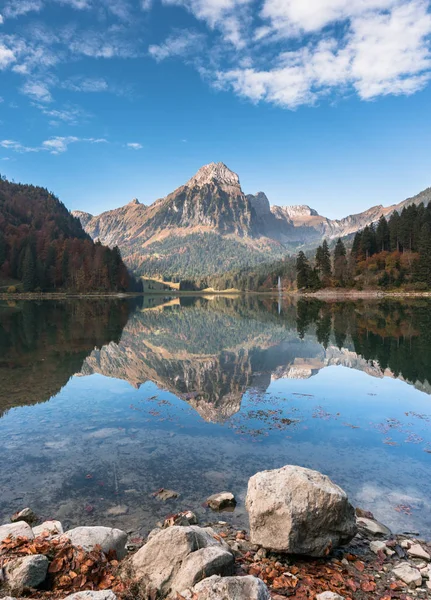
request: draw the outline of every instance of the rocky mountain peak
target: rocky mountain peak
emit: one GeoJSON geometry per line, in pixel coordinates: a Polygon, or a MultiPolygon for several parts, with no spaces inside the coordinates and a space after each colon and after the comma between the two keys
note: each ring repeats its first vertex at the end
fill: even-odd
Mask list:
{"type": "Polygon", "coordinates": [[[222,162],[211,163],[201,167],[197,173],[185,184],[190,187],[195,187],[193,186],[201,187],[207,184],[214,183],[221,185],[239,187],[240,184],[238,175],[232,171],[222,162]]]}
{"type": "Polygon", "coordinates": [[[140,205],[140,203],[138,199],[137,198],[133,198],[135,199],[132,199],[129,203],[130,206],[135,205],[140,205]]]}
{"type": "Polygon", "coordinates": [[[282,207],[284,212],[291,218],[300,217],[314,216],[318,216],[318,212],[307,205],[292,205],[288,206],[282,207]]]}

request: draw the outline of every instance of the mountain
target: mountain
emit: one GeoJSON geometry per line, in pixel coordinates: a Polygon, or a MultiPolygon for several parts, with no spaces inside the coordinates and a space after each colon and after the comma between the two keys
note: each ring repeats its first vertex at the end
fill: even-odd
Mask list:
{"type": "Polygon", "coordinates": [[[338,220],[327,219],[308,205],[272,206],[264,192],[245,195],[241,187],[239,177],[223,163],[212,163],[202,167],[188,182],[167,196],[148,206],[141,204],[136,199],[123,207],[94,216],[77,210],[73,213],[80,221],[85,230],[92,238],[110,246],[118,245],[127,264],[139,275],[173,278],[197,278],[245,268],[280,258],[296,251],[298,247],[318,245],[324,238],[333,239],[350,235],[377,221],[381,215],[389,216],[393,212],[411,204],[431,201],[431,188],[398,204],[389,207],[375,206],[363,212],[338,220]]]}
{"type": "Polygon", "coordinates": [[[129,288],[130,278],[126,267],[117,248],[112,249],[95,243],[83,229],[79,219],[73,216],[55,196],[43,188],[30,185],[14,184],[0,177],[0,288],[3,282],[7,288],[13,282],[26,292],[38,291],[69,290],[82,292],[95,291],[125,291],[129,288]]]}

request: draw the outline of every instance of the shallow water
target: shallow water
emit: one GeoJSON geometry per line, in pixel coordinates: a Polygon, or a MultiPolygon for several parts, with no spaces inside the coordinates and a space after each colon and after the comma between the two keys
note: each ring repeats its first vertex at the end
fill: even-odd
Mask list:
{"type": "Polygon", "coordinates": [[[68,527],[84,524],[108,524],[144,534],[169,513],[191,508],[206,522],[215,516],[202,506],[208,495],[225,489],[234,492],[239,501],[234,512],[221,515],[241,528],[248,525],[244,502],[248,478],[257,471],[295,464],[322,470],[347,491],[352,500],[397,531],[415,531],[431,535],[431,385],[431,305],[426,301],[406,304],[386,302],[325,303],[251,297],[240,299],[165,299],[149,297],[138,301],[31,302],[0,305],[0,520],[5,522],[14,511],[28,505],[45,518],[58,518],[68,527]],[[179,498],[163,502],[151,495],[161,487],[178,491],[179,498]]]}

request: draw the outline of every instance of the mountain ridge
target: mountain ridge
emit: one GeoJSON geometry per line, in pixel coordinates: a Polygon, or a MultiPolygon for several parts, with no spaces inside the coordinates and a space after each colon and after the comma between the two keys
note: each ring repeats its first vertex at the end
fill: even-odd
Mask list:
{"type": "Polygon", "coordinates": [[[205,164],[183,185],[164,197],[147,206],[135,199],[121,207],[94,216],[82,211],[73,211],[73,215],[79,218],[84,229],[92,238],[110,246],[118,245],[127,264],[137,273],[152,275],[157,274],[183,277],[200,275],[199,258],[211,249],[213,256],[205,270],[206,275],[249,266],[296,252],[298,247],[317,245],[325,238],[329,240],[348,236],[377,221],[382,215],[386,217],[412,203],[431,203],[431,187],[392,206],[375,205],[364,211],[338,219],[329,219],[308,205],[273,206],[264,192],[246,195],[242,189],[239,177],[222,162],[205,164]]]}

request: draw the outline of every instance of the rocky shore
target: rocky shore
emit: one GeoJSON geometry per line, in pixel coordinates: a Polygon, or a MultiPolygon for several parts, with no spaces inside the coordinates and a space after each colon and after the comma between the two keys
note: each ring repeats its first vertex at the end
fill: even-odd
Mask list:
{"type": "MultiPolygon", "coordinates": [[[[251,531],[238,531],[221,519],[224,513],[218,513],[213,523],[200,527],[194,513],[189,510],[169,516],[143,540],[132,536],[121,530],[107,527],[78,527],[65,532],[59,520],[37,524],[37,516],[27,508],[13,515],[10,523],[0,526],[0,598],[23,598],[83,600],[159,600],[282,600],[286,598],[326,600],[400,599],[431,598],[431,544],[411,534],[394,535],[370,513],[351,505],[344,491],[325,476],[315,471],[289,465],[280,469],[258,473],[249,480],[246,502],[251,531]]],[[[208,502],[213,510],[234,509],[236,499],[226,491],[209,497],[208,502]]]]}

